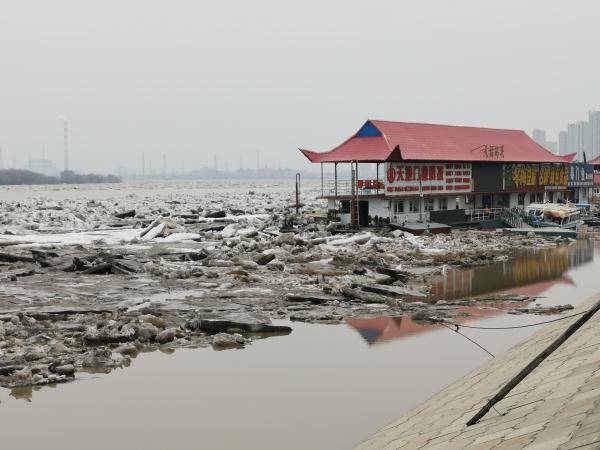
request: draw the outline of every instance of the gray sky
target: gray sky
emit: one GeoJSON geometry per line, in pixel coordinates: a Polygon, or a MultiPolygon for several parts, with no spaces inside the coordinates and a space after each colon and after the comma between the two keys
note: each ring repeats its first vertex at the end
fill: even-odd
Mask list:
{"type": "Polygon", "coordinates": [[[71,165],[77,170],[107,172],[123,164],[139,169],[142,151],[157,170],[164,152],[168,155],[168,169],[191,169],[211,164],[216,153],[221,168],[227,158],[230,168],[238,168],[242,153],[245,167],[256,166],[256,152],[260,149],[261,165],[307,166],[296,147],[326,150],[355,132],[366,118],[518,128],[545,128],[551,138],[569,122],[585,118],[589,109],[600,108],[598,37],[600,3],[593,1],[360,1],[346,0],[286,2],[279,0],[228,1],[156,0],[51,1],[3,0],[0,5],[0,145],[4,151],[4,166],[25,165],[28,153],[40,158],[42,148],[62,169],[62,127],[57,115],[69,117],[71,132],[71,165]]]}

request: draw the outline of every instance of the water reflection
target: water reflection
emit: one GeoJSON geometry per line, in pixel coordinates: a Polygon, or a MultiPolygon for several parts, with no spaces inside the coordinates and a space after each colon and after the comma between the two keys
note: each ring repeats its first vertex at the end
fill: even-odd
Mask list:
{"type": "MultiPolygon", "coordinates": [[[[515,258],[485,266],[463,269],[449,269],[444,276],[436,277],[432,283],[428,301],[451,300],[484,295],[513,294],[525,295],[529,297],[539,296],[557,284],[576,286],[573,280],[565,274],[571,269],[592,262],[595,250],[600,251],[600,242],[581,240],[568,245],[545,250],[519,252],[515,258]]],[[[348,325],[358,331],[365,341],[370,345],[401,338],[433,330],[441,325],[426,325],[413,321],[409,315],[399,317],[386,316],[371,318],[355,318],[347,320],[348,325]]],[[[507,310],[527,305],[528,301],[520,302],[486,301],[483,307],[469,306],[459,308],[454,319],[459,323],[464,323],[501,314],[507,310]]]]}
{"type": "MultiPolygon", "coordinates": [[[[365,341],[370,345],[392,340],[403,338],[421,333],[428,332],[442,327],[442,325],[436,324],[426,324],[422,322],[413,321],[410,315],[398,316],[400,317],[385,316],[370,318],[353,318],[346,321],[348,325],[358,331],[365,341]]],[[[485,302],[485,307],[476,307],[470,306],[460,307],[456,310],[457,314],[453,319],[459,324],[499,315],[507,310],[525,306],[530,301],[516,301],[506,302],[502,301],[492,302],[485,302]]]]}
{"type": "Polygon", "coordinates": [[[514,293],[514,288],[531,286],[535,290],[530,295],[537,295],[557,283],[573,283],[565,274],[570,269],[593,261],[595,243],[590,240],[579,240],[569,245],[543,250],[520,251],[517,257],[504,261],[484,266],[462,269],[449,269],[445,275],[437,277],[433,280],[428,300],[450,300],[504,291],[509,288],[514,293]],[[550,283],[538,284],[542,282],[550,283]]]}

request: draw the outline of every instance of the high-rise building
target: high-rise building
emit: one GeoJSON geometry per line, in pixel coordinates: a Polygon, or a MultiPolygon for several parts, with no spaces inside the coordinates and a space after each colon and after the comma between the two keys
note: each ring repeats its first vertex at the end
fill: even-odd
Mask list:
{"type": "Polygon", "coordinates": [[[537,143],[540,145],[545,147],[546,143],[546,134],[545,130],[538,129],[534,129],[532,132],[532,139],[537,143]]]}
{"type": "Polygon", "coordinates": [[[546,141],[545,144],[545,148],[553,153],[558,154],[557,151],[558,151],[557,142],[555,141],[546,141]]]}
{"type": "Polygon", "coordinates": [[[560,131],[558,137],[558,154],[563,156],[571,152],[568,145],[568,135],[567,131],[560,131]]]}
{"type": "Polygon", "coordinates": [[[567,138],[569,150],[571,152],[576,152],[576,159],[579,161],[583,161],[583,154],[585,150],[586,132],[588,127],[586,126],[587,122],[579,121],[578,122],[569,124],[567,132],[568,136],[567,138]]]}
{"type": "Polygon", "coordinates": [[[590,111],[589,114],[590,153],[587,159],[591,159],[600,156],[600,111],[590,111]]]}

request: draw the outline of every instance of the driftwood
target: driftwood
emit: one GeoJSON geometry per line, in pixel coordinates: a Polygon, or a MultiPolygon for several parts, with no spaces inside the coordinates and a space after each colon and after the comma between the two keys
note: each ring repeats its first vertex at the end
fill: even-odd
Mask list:
{"type": "Polygon", "coordinates": [[[9,375],[16,371],[21,370],[25,367],[24,366],[18,365],[6,365],[8,366],[4,366],[0,367],[0,376],[5,375],[3,376],[9,375]]]}
{"type": "Polygon", "coordinates": [[[353,301],[357,301],[365,303],[379,303],[384,304],[390,302],[389,298],[379,294],[375,293],[367,292],[357,289],[353,289],[346,287],[344,287],[339,291],[347,298],[353,301]]]}
{"type": "Polygon", "coordinates": [[[186,328],[193,330],[202,331],[210,334],[214,334],[222,332],[231,333],[280,333],[289,334],[293,330],[288,326],[279,326],[267,324],[256,324],[239,322],[224,320],[212,320],[192,319],[186,323],[186,328]]]}
{"type": "Polygon", "coordinates": [[[135,209],[130,210],[119,213],[115,213],[114,216],[120,219],[129,218],[135,217],[136,212],[135,209]]]}
{"type": "Polygon", "coordinates": [[[275,259],[275,255],[273,254],[264,254],[257,258],[255,262],[259,265],[265,265],[275,259]]]}
{"type": "Polygon", "coordinates": [[[71,265],[62,270],[66,272],[80,272],[83,274],[91,274],[95,275],[110,274],[125,275],[138,272],[137,270],[127,265],[116,257],[100,258],[96,260],[94,264],[79,257],[74,257],[71,265]]]}
{"type": "Polygon", "coordinates": [[[390,268],[384,267],[375,267],[375,271],[381,274],[387,275],[395,279],[395,280],[399,280],[404,283],[409,279],[410,273],[405,271],[390,268]]]}
{"type": "Polygon", "coordinates": [[[331,301],[340,300],[339,298],[331,297],[315,294],[287,294],[286,299],[289,302],[309,302],[315,304],[321,304],[326,303],[331,301]]]}
{"type": "Polygon", "coordinates": [[[377,285],[368,285],[360,284],[356,286],[361,288],[363,291],[376,293],[382,295],[390,297],[407,297],[405,296],[413,297],[411,296],[425,297],[426,295],[420,292],[415,291],[402,287],[393,286],[377,285]]]}
{"type": "Polygon", "coordinates": [[[14,255],[6,253],[0,253],[0,261],[5,262],[13,263],[18,262],[24,262],[35,263],[36,259],[32,257],[18,255],[14,255]]]}
{"type": "Polygon", "coordinates": [[[117,334],[113,335],[103,334],[95,334],[93,335],[86,335],[84,338],[86,343],[90,345],[100,345],[116,343],[128,342],[134,340],[136,334],[117,334]]]}
{"type": "Polygon", "coordinates": [[[205,214],[204,218],[222,218],[226,217],[226,215],[225,211],[219,210],[221,211],[216,211],[205,214]]]}

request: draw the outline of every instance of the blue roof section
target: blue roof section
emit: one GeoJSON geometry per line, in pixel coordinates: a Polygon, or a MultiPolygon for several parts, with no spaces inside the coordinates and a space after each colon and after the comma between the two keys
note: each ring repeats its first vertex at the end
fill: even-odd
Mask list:
{"type": "Polygon", "coordinates": [[[381,132],[371,121],[367,121],[356,134],[355,136],[358,137],[376,137],[383,136],[381,132]]]}

